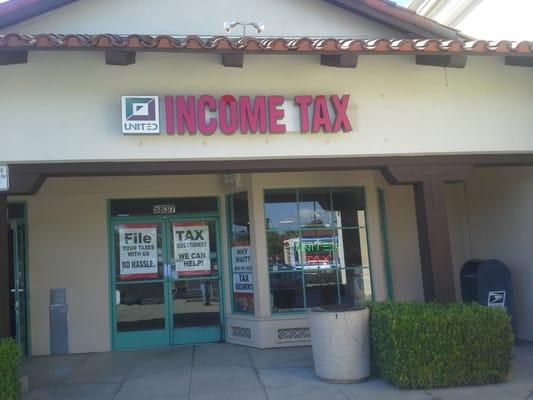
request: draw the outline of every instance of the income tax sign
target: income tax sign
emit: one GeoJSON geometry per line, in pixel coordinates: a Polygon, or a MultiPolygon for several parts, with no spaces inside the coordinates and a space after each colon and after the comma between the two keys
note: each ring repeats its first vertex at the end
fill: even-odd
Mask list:
{"type": "MultiPolygon", "coordinates": [[[[277,95],[255,97],[226,95],[215,97],[210,95],[190,96],[164,96],[163,105],[166,134],[171,135],[199,135],[209,136],[218,132],[224,135],[284,134],[289,131],[304,133],[335,133],[352,131],[352,125],[348,114],[350,95],[299,95],[292,97],[277,95]],[[297,123],[297,127],[287,126],[297,123]]],[[[122,133],[130,134],[158,135],[162,124],[160,120],[160,96],[122,96],[122,133]]]]}
{"type": "Polygon", "coordinates": [[[209,226],[199,221],[189,221],[187,222],[179,222],[173,223],[174,251],[175,265],[177,276],[189,276],[209,274],[211,269],[210,256],[209,233],[209,226]]]}

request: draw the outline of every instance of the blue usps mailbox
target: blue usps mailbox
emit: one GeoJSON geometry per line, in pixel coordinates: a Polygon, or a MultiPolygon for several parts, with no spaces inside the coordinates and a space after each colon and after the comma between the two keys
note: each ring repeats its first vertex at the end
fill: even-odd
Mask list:
{"type": "Polygon", "coordinates": [[[513,295],[511,274],[507,266],[500,261],[495,259],[483,260],[474,259],[465,263],[461,270],[461,285],[462,297],[464,302],[476,302],[484,306],[505,309],[508,315],[513,317],[513,295]]]}

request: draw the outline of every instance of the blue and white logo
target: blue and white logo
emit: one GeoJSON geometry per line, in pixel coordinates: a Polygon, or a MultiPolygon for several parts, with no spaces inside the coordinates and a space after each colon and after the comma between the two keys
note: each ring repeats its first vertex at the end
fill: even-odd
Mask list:
{"type": "Polygon", "coordinates": [[[505,302],[506,292],[504,291],[490,291],[488,294],[488,304],[487,302],[488,307],[501,308],[505,308],[505,302]]]}

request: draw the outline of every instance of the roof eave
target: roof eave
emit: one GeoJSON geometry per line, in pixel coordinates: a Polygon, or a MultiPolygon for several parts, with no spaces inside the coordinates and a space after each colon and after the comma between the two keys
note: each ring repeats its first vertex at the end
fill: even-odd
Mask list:
{"type": "Polygon", "coordinates": [[[435,39],[341,39],[283,38],[277,37],[269,38],[247,37],[245,39],[225,36],[205,37],[195,36],[180,37],[169,35],[125,35],[103,34],[96,35],[78,34],[63,35],[53,34],[24,35],[13,33],[0,36],[0,51],[99,51],[112,51],[184,52],[206,52],[221,53],[228,52],[248,54],[402,54],[429,54],[500,55],[533,55],[533,42],[489,41],[474,41],[435,39]]]}

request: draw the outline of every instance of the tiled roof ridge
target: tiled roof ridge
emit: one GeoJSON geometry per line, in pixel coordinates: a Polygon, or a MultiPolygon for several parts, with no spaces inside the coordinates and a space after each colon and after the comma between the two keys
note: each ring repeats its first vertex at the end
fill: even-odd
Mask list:
{"type": "Polygon", "coordinates": [[[30,35],[14,33],[0,35],[0,50],[77,50],[172,51],[199,51],[261,53],[340,53],[344,52],[359,53],[404,53],[444,53],[455,54],[459,53],[482,54],[533,54],[533,42],[471,40],[453,39],[394,39],[380,38],[372,39],[350,38],[311,38],[253,37],[239,38],[223,36],[204,37],[193,35],[184,37],[169,35],[149,35],[133,34],[129,35],[107,34],[40,34],[30,35]]]}

